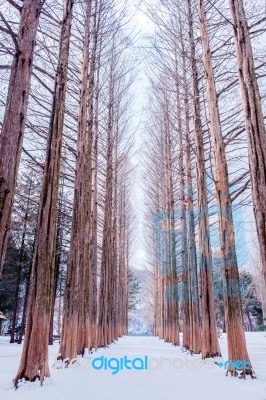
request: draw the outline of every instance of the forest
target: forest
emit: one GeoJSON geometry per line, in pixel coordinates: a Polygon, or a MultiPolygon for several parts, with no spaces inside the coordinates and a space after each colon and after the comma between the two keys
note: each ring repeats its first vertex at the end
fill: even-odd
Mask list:
{"type": "MultiPolygon", "coordinates": [[[[266,17],[265,1],[259,0],[0,0],[0,364],[2,343],[4,351],[16,349],[17,362],[8,378],[13,388],[19,389],[23,382],[40,382],[42,387],[54,373],[50,351],[56,352],[62,375],[72,362],[114,347],[130,339],[130,334],[152,336],[171,346],[172,350],[203,361],[211,359],[217,366],[222,358],[228,360],[225,375],[261,383],[252,352],[255,340],[261,340],[259,348],[265,349],[266,311],[266,17]],[[240,368],[233,367],[238,360],[244,361],[240,368]]],[[[266,370],[265,359],[258,366],[259,371],[266,370]]],[[[130,353],[130,340],[126,349],[130,353]]]]}

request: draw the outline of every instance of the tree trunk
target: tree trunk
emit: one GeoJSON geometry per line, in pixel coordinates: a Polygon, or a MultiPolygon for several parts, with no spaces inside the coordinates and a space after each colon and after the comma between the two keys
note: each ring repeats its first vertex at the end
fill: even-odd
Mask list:
{"type": "MultiPolygon", "coordinates": [[[[186,71],[186,63],[184,55],[182,59],[184,93],[184,101],[185,123],[185,180],[186,184],[185,191],[187,227],[188,262],[189,280],[189,295],[190,317],[190,345],[189,350],[193,353],[198,354],[201,349],[201,337],[199,319],[199,306],[198,287],[197,264],[196,246],[195,237],[193,202],[193,191],[191,169],[192,171],[191,158],[189,119],[189,112],[188,95],[186,71]]],[[[182,35],[180,32],[181,39],[182,54],[184,54],[184,45],[182,35]]]]}
{"type": "Polygon", "coordinates": [[[172,149],[171,130],[168,117],[169,113],[169,104],[167,96],[168,94],[166,89],[165,101],[166,113],[166,118],[164,119],[165,141],[165,152],[164,156],[166,173],[165,172],[166,200],[166,240],[167,242],[166,247],[169,254],[168,268],[167,275],[165,276],[167,284],[166,286],[167,294],[167,298],[164,298],[167,306],[167,335],[165,339],[175,345],[179,345],[179,315],[178,298],[177,275],[176,250],[175,219],[175,209],[173,181],[173,160],[172,149]]]}
{"type": "MultiPolygon", "coordinates": [[[[27,307],[29,294],[30,284],[30,280],[32,268],[32,262],[30,265],[26,282],[26,287],[24,300],[22,316],[21,326],[18,339],[18,344],[21,344],[22,342],[23,336],[25,332],[25,328],[27,311],[27,307]]],[[[33,248],[34,248],[36,236],[36,232],[35,234],[33,248]]]]}
{"type": "Polygon", "coordinates": [[[22,235],[21,246],[20,245],[19,259],[17,275],[16,289],[15,294],[13,310],[12,315],[12,323],[11,334],[10,343],[14,343],[15,341],[15,331],[17,319],[18,304],[19,298],[20,287],[21,281],[21,277],[23,262],[25,243],[26,230],[27,226],[28,211],[28,207],[29,199],[28,199],[26,212],[24,218],[24,223],[22,235]]]}
{"type": "Polygon", "coordinates": [[[183,348],[188,349],[190,348],[190,315],[189,292],[189,279],[188,260],[187,237],[187,222],[185,198],[185,175],[184,168],[183,145],[183,133],[181,113],[181,108],[179,92],[180,88],[178,82],[176,82],[177,102],[177,108],[178,106],[177,115],[178,125],[179,163],[179,174],[180,178],[179,183],[179,197],[180,195],[179,203],[180,205],[178,210],[179,214],[181,236],[180,241],[181,241],[180,250],[180,260],[179,264],[181,267],[181,271],[179,271],[181,275],[181,298],[182,320],[182,325],[183,339],[182,344],[183,348]]]}
{"type": "Polygon", "coordinates": [[[247,308],[246,313],[248,320],[250,333],[251,332],[253,331],[252,319],[251,318],[250,312],[247,308]]]}
{"type": "Polygon", "coordinates": [[[60,266],[61,259],[62,245],[63,236],[62,231],[62,199],[63,187],[63,183],[62,181],[62,186],[60,190],[59,202],[58,207],[58,212],[56,232],[56,244],[55,257],[54,280],[54,288],[53,293],[51,315],[50,321],[49,336],[49,345],[53,345],[53,341],[54,319],[54,310],[56,298],[57,291],[60,266]]]}
{"type": "Polygon", "coordinates": [[[68,358],[72,359],[84,352],[86,344],[87,320],[87,316],[86,309],[88,305],[88,295],[87,266],[85,263],[88,259],[90,216],[90,197],[88,200],[88,191],[90,191],[91,179],[91,148],[92,142],[89,136],[89,131],[87,123],[89,98],[88,85],[89,78],[88,74],[89,62],[90,29],[91,21],[91,0],[87,0],[83,49],[83,61],[81,75],[80,104],[79,113],[77,151],[74,198],[71,239],[68,261],[67,280],[64,298],[64,304],[62,334],[60,346],[60,352],[63,359],[68,358]],[[80,296],[85,295],[84,301],[80,302],[80,296]]]}
{"type": "MultiPolygon", "coordinates": [[[[23,308],[21,324],[18,340],[18,344],[20,344],[22,343],[22,339],[25,332],[26,315],[27,309],[28,296],[29,292],[30,280],[30,276],[29,277],[27,281],[26,286],[25,294],[23,308]]],[[[31,272],[31,266],[30,268],[29,275],[31,272]]]]}
{"type": "Polygon", "coordinates": [[[112,182],[113,178],[112,149],[111,127],[110,126],[108,137],[107,163],[106,180],[106,190],[104,218],[104,226],[102,252],[101,273],[99,312],[98,324],[99,340],[98,345],[106,347],[109,344],[111,339],[110,335],[112,308],[113,297],[112,286],[112,268],[113,268],[111,255],[112,239],[112,206],[113,186],[112,182]]]}
{"type": "MultiPolygon", "coordinates": [[[[228,358],[234,362],[238,360],[249,361],[243,324],[242,306],[239,282],[239,275],[236,256],[235,245],[235,239],[232,214],[232,208],[229,187],[227,165],[225,150],[221,129],[216,88],[212,62],[212,55],[210,50],[205,9],[203,0],[197,0],[200,23],[200,31],[202,47],[202,56],[205,70],[206,90],[210,122],[210,127],[212,147],[214,157],[215,175],[216,197],[218,212],[220,239],[222,272],[223,277],[224,303],[227,336],[228,352],[228,358]]],[[[249,375],[254,376],[254,372],[251,366],[246,369],[243,364],[242,373],[242,377],[249,375]]],[[[227,369],[233,376],[237,376],[237,370],[232,370],[230,362],[227,369]]]]}
{"type": "MultiPolygon", "coordinates": [[[[91,336],[91,343],[92,347],[97,348],[97,260],[98,262],[97,250],[98,242],[97,237],[98,231],[97,227],[98,211],[98,171],[97,167],[98,155],[98,134],[99,128],[98,124],[99,106],[99,64],[100,60],[98,58],[97,63],[97,68],[95,67],[97,71],[96,75],[95,100],[95,105],[94,134],[93,141],[92,174],[92,194],[91,217],[90,246],[90,266],[91,270],[90,285],[90,314],[91,336]]],[[[98,17],[98,25],[100,19],[98,17]]]]}
{"type": "Polygon", "coordinates": [[[44,378],[50,375],[48,363],[48,350],[49,332],[54,283],[55,243],[55,238],[57,215],[57,204],[59,184],[62,141],[68,66],[68,62],[70,39],[73,6],[74,0],[66,0],[61,33],[59,55],[57,71],[55,83],[52,113],[48,135],[48,139],[40,203],[32,268],[30,288],[27,311],[26,329],[22,355],[18,372],[14,380],[16,387],[20,379],[24,378],[31,381],[38,379],[43,382],[44,378]]]}
{"type": "Polygon", "coordinates": [[[16,41],[16,51],[11,68],[11,72],[6,106],[0,139],[0,238],[0,277],[2,274],[2,269],[5,257],[12,207],[15,193],[17,176],[21,154],[26,120],[31,77],[33,61],[33,55],[41,7],[43,2],[42,0],[24,0],[21,12],[21,17],[18,35],[16,41]]]}
{"type": "Polygon", "coordinates": [[[126,226],[126,182],[122,182],[120,190],[119,201],[119,242],[118,265],[118,314],[119,328],[118,335],[120,336],[125,335],[127,331],[127,327],[126,318],[128,310],[127,309],[127,275],[128,273],[127,268],[126,245],[127,247],[126,226]]]}
{"type": "Polygon", "coordinates": [[[244,116],[248,142],[249,163],[252,189],[253,206],[254,210],[258,239],[265,284],[266,286],[266,134],[260,94],[258,86],[249,31],[242,0],[229,0],[235,43],[239,78],[244,116]]]}
{"type": "MultiPolygon", "coordinates": [[[[94,242],[97,241],[93,236],[97,227],[97,196],[97,179],[97,164],[97,133],[94,129],[94,98],[95,90],[96,58],[98,46],[98,35],[100,16],[101,13],[96,0],[94,12],[92,11],[94,18],[92,22],[92,30],[94,33],[92,39],[88,81],[86,128],[86,138],[88,149],[83,161],[83,200],[81,204],[80,212],[84,217],[81,227],[80,238],[80,246],[83,250],[84,254],[83,265],[83,284],[80,293],[80,305],[81,303],[79,329],[80,337],[78,340],[78,353],[82,355],[87,347],[89,350],[95,345],[96,327],[96,312],[97,308],[96,304],[97,298],[97,253],[94,242]]],[[[89,30],[89,39],[91,33],[89,30]]]]}
{"type": "Polygon", "coordinates": [[[113,138],[114,111],[113,107],[114,101],[114,89],[113,72],[114,54],[112,50],[112,58],[110,66],[109,98],[108,103],[108,120],[107,133],[106,172],[105,195],[104,220],[101,268],[101,277],[99,293],[100,298],[99,303],[98,330],[98,346],[105,347],[112,341],[111,333],[113,306],[113,300],[114,296],[113,289],[113,256],[112,248],[113,228],[112,220],[113,212],[113,191],[114,167],[113,163],[114,137],[113,138]]]}
{"type": "Polygon", "coordinates": [[[199,279],[200,291],[201,313],[201,328],[202,334],[201,345],[202,359],[210,357],[221,356],[217,334],[216,325],[216,318],[213,288],[213,277],[210,238],[208,210],[207,190],[205,164],[203,137],[203,132],[201,120],[200,100],[200,96],[198,84],[198,77],[194,39],[192,12],[191,9],[191,0],[187,0],[190,49],[190,63],[192,78],[193,124],[194,122],[194,133],[196,153],[197,189],[197,211],[199,220],[198,227],[199,266],[199,279]]]}

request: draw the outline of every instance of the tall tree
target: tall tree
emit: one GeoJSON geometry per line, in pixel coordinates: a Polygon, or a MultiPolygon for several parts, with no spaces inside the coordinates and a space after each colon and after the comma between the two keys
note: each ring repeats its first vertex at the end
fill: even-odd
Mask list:
{"type": "MultiPolygon", "coordinates": [[[[202,57],[205,71],[206,87],[206,93],[208,104],[211,140],[214,158],[216,197],[218,212],[220,238],[221,258],[223,280],[225,316],[228,348],[228,358],[234,362],[237,360],[243,360],[250,361],[247,349],[243,322],[241,298],[239,282],[239,275],[235,247],[235,237],[233,223],[231,198],[229,192],[228,173],[225,149],[221,128],[218,104],[218,99],[216,90],[212,59],[212,54],[210,49],[204,0],[197,0],[200,23],[200,32],[202,48],[202,57]]],[[[241,373],[243,377],[250,375],[254,378],[254,372],[251,365],[247,368],[243,365],[241,373]]],[[[237,371],[232,369],[232,366],[228,364],[228,370],[233,376],[237,376],[237,371]]]]}
{"type": "Polygon", "coordinates": [[[186,70],[187,70],[186,61],[184,55],[184,44],[181,29],[180,32],[180,37],[182,53],[182,74],[184,90],[184,96],[185,141],[185,194],[186,208],[187,230],[188,263],[189,275],[189,288],[190,322],[190,346],[189,350],[194,353],[199,353],[201,349],[201,339],[199,315],[198,279],[197,266],[196,241],[195,240],[195,227],[193,205],[193,189],[192,180],[191,141],[190,137],[189,114],[188,84],[186,70]]]}
{"type": "Polygon", "coordinates": [[[113,292],[114,276],[114,270],[116,266],[113,264],[114,260],[113,253],[113,213],[114,167],[114,152],[115,148],[114,143],[114,114],[115,110],[114,103],[114,64],[115,60],[114,51],[114,37],[111,56],[109,82],[108,105],[107,128],[106,168],[105,199],[103,241],[102,248],[101,271],[101,281],[99,291],[100,298],[98,324],[98,346],[105,346],[110,343],[113,338],[111,333],[112,329],[113,320],[114,290],[113,292]]]}
{"type": "MultiPolygon", "coordinates": [[[[169,264],[167,273],[165,277],[168,284],[166,287],[167,295],[163,298],[167,303],[167,315],[168,337],[168,341],[175,345],[179,345],[179,307],[178,302],[177,279],[176,245],[175,222],[175,203],[174,196],[173,173],[173,161],[172,146],[171,131],[169,121],[169,119],[165,118],[165,149],[166,185],[166,213],[167,217],[165,222],[167,231],[166,237],[167,243],[167,248],[169,252],[169,264]]],[[[166,100],[165,98],[167,112],[169,112],[169,106],[167,98],[168,94],[166,90],[166,100]]]]}
{"type": "Polygon", "coordinates": [[[88,89],[89,77],[89,46],[91,38],[91,8],[92,4],[91,0],[86,0],[86,12],[84,28],[83,53],[83,59],[81,73],[80,104],[79,109],[78,135],[77,146],[76,171],[75,182],[73,211],[71,240],[68,261],[67,282],[64,297],[64,305],[62,335],[60,346],[60,353],[63,359],[68,357],[71,359],[84,352],[85,348],[85,342],[89,339],[86,335],[89,323],[87,311],[89,294],[88,291],[88,265],[89,249],[88,245],[90,229],[91,185],[91,161],[92,143],[91,132],[88,128],[88,109],[89,93],[88,89]],[[80,305],[79,292],[86,295],[80,305]]]}
{"type": "Polygon", "coordinates": [[[198,246],[200,250],[199,257],[199,281],[201,309],[201,328],[202,332],[201,345],[201,351],[203,359],[210,357],[221,356],[216,329],[216,319],[213,288],[213,280],[212,263],[208,209],[208,205],[205,162],[205,156],[203,138],[203,129],[201,119],[200,92],[199,91],[198,76],[193,24],[191,0],[187,0],[190,53],[190,64],[192,80],[193,123],[196,154],[197,188],[197,199],[198,227],[198,246]]]}
{"type": "Polygon", "coordinates": [[[26,236],[28,219],[29,215],[29,207],[31,191],[32,182],[30,181],[27,195],[28,195],[25,212],[23,224],[23,228],[20,248],[19,253],[18,269],[17,276],[16,290],[15,294],[13,310],[12,321],[11,334],[10,343],[14,343],[15,341],[15,332],[17,321],[18,307],[20,288],[22,275],[23,263],[24,256],[25,250],[25,240],[26,236]]]}
{"type": "Polygon", "coordinates": [[[83,354],[86,348],[90,349],[96,345],[97,287],[97,250],[96,246],[97,240],[97,230],[95,230],[95,226],[97,227],[97,192],[97,170],[98,134],[97,123],[95,124],[97,109],[97,100],[98,82],[95,83],[99,66],[97,60],[100,56],[99,46],[100,34],[100,26],[102,19],[102,14],[103,0],[92,2],[91,16],[91,20],[90,45],[91,49],[89,63],[89,67],[87,97],[87,113],[86,140],[88,144],[88,152],[84,158],[83,181],[87,183],[84,186],[84,198],[79,212],[85,217],[82,223],[85,224],[83,234],[81,238],[85,243],[80,242],[80,247],[84,249],[84,256],[83,265],[84,277],[80,293],[80,305],[81,303],[79,326],[79,333],[82,333],[78,340],[78,353],[83,354]]]}
{"type": "Polygon", "coordinates": [[[229,0],[235,42],[238,70],[245,124],[248,142],[249,163],[252,189],[253,205],[257,231],[260,252],[265,284],[266,286],[266,134],[260,94],[257,79],[250,36],[249,29],[242,0],[229,0]]]}
{"type": "Polygon", "coordinates": [[[48,346],[51,311],[53,303],[54,274],[55,260],[55,239],[57,216],[57,204],[59,184],[62,141],[68,68],[71,26],[74,0],[65,0],[65,8],[61,32],[58,63],[55,80],[53,103],[52,107],[46,154],[46,159],[44,167],[44,174],[39,208],[39,212],[33,261],[32,266],[30,289],[27,310],[26,329],[21,360],[18,372],[14,380],[16,387],[19,380],[23,378],[32,381],[39,379],[42,383],[45,377],[50,375],[48,363],[48,346]]]}
{"type": "Polygon", "coordinates": [[[12,64],[6,106],[0,139],[0,242],[0,277],[2,272],[6,249],[12,208],[15,192],[17,175],[18,171],[22,148],[27,112],[33,61],[33,56],[40,13],[44,0],[24,0],[22,8],[19,29],[17,37],[12,31],[8,22],[4,19],[7,29],[11,31],[13,41],[15,45],[15,53],[12,64]]]}
{"type": "Polygon", "coordinates": [[[179,142],[179,152],[178,156],[179,162],[179,201],[180,217],[179,215],[181,233],[180,242],[180,261],[182,277],[181,279],[182,285],[181,305],[182,309],[182,321],[183,339],[182,346],[186,349],[190,349],[190,315],[189,292],[189,278],[188,259],[187,236],[187,219],[185,199],[185,173],[184,166],[183,143],[183,137],[182,120],[180,96],[179,92],[180,84],[178,76],[176,82],[177,104],[177,118],[179,142]]]}

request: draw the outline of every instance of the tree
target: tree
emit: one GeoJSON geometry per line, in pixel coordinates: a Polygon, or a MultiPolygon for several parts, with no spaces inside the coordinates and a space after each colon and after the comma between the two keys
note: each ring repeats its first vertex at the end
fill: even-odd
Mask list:
{"type": "MultiPolygon", "coordinates": [[[[237,360],[245,360],[249,361],[243,324],[241,297],[239,283],[239,276],[235,248],[235,239],[232,215],[232,207],[229,189],[227,164],[224,144],[221,129],[217,95],[212,62],[212,56],[209,45],[205,8],[203,0],[197,2],[200,21],[200,30],[202,49],[202,57],[205,69],[206,91],[210,123],[210,128],[211,140],[214,158],[216,197],[218,212],[220,239],[221,255],[221,259],[223,278],[224,300],[225,316],[228,346],[228,358],[234,362],[237,360]]],[[[254,372],[250,364],[249,368],[242,367],[242,376],[250,375],[254,378],[254,372]]],[[[232,370],[230,364],[227,369],[233,376],[237,376],[237,370],[232,370]]]]}
{"type": "Polygon", "coordinates": [[[33,63],[33,55],[40,13],[44,0],[24,0],[22,8],[19,29],[17,37],[11,29],[1,12],[1,17],[11,34],[16,49],[12,65],[5,111],[0,138],[0,243],[0,277],[5,256],[12,208],[15,192],[17,175],[18,171],[22,148],[22,144],[24,133],[27,113],[30,85],[33,63]]]}
{"type": "Polygon", "coordinates": [[[18,372],[14,380],[15,387],[18,385],[18,381],[24,378],[31,381],[39,379],[42,384],[45,377],[50,376],[48,361],[48,348],[50,321],[53,302],[55,255],[55,239],[57,216],[57,205],[63,129],[66,89],[68,66],[68,61],[73,4],[73,0],[66,0],[64,17],[62,25],[57,72],[55,80],[54,96],[51,117],[47,146],[46,157],[40,202],[33,261],[31,275],[31,279],[27,309],[26,329],[22,355],[18,372]]]}
{"type": "Polygon", "coordinates": [[[84,27],[83,58],[81,77],[80,102],[79,115],[76,169],[73,212],[71,240],[69,253],[67,283],[64,298],[64,309],[63,318],[62,339],[60,345],[60,354],[64,360],[67,356],[71,359],[76,357],[77,354],[83,353],[88,346],[88,313],[87,315],[88,300],[89,258],[89,249],[87,241],[89,240],[91,193],[91,161],[92,141],[91,132],[88,128],[87,120],[88,116],[88,112],[89,92],[88,88],[89,78],[88,70],[89,66],[89,53],[91,14],[91,0],[86,1],[86,14],[84,27]],[[79,302],[79,290],[84,297],[79,304],[79,302]],[[77,331],[80,327],[81,331],[77,331]]]}
{"type": "Polygon", "coordinates": [[[134,271],[130,269],[128,272],[128,289],[129,301],[129,305],[128,309],[130,310],[134,310],[138,304],[139,300],[138,301],[138,296],[140,292],[141,288],[140,286],[140,282],[137,277],[134,271]]]}
{"type": "Polygon", "coordinates": [[[244,117],[248,143],[249,162],[254,212],[257,230],[262,267],[264,275],[265,286],[266,284],[266,211],[265,207],[266,201],[266,134],[260,94],[258,85],[248,24],[246,19],[244,7],[242,0],[229,0],[233,30],[234,34],[239,79],[244,117]]]}
{"type": "Polygon", "coordinates": [[[214,301],[211,250],[208,209],[208,202],[206,178],[205,159],[205,155],[203,137],[203,129],[201,119],[201,115],[200,94],[199,90],[197,64],[194,37],[193,23],[191,1],[187,0],[190,53],[190,64],[192,79],[193,122],[194,124],[194,133],[196,152],[197,188],[197,211],[199,220],[198,225],[198,245],[200,250],[199,259],[199,281],[200,291],[202,336],[201,345],[202,358],[220,356],[220,352],[216,329],[216,318],[214,301]]]}
{"type": "Polygon", "coordinates": [[[184,134],[185,148],[185,198],[186,208],[187,230],[188,263],[189,279],[189,295],[190,317],[190,324],[189,328],[190,334],[190,339],[189,350],[193,353],[199,353],[201,350],[201,337],[199,315],[198,279],[197,272],[197,260],[195,236],[195,228],[193,204],[192,166],[191,157],[191,145],[189,121],[189,110],[188,87],[186,69],[187,71],[187,65],[184,53],[185,53],[183,35],[181,25],[180,28],[180,39],[182,55],[182,77],[184,89],[184,114],[185,130],[184,134]]]}

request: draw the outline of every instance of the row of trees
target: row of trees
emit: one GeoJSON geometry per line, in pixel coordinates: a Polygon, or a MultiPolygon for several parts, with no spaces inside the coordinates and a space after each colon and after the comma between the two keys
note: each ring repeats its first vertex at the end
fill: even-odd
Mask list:
{"type": "MultiPolygon", "coordinates": [[[[216,305],[214,293],[213,271],[220,267],[223,286],[223,308],[227,336],[228,360],[249,360],[245,338],[236,242],[237,214],[253,204],[260,255],[261,277],[265,274],[265,225],[264,192],[266,188],[265,175],[265,131],[263,109],[263,93],[259,93],[258,85],[265,75],[265,61],[261,59],[260,49],[252,40],[265,33],[263,3],[257,2],[245,12],[242,0],[229,1],[228,8],[224,3],[199,0],[173,1],[163,0],[154,8],[148,7],[149,16],[156,26],[155,36],[151,39],[148,66],[151,90],[149,103],[150,119],[147,125],[147,147],[146,156],[149,181],[146,191],[148,195],[147,219],[151,221],[149,246],[154,273],[155,290],[155,333],[175,345],[179,344],[179,330],[182,322],[183,347],[192,353],[201,353],[203,358],[219,356],[220,350],[217,336],[216,305]]],[[[256,377],[252,367],[242,368],[241,376],[256,377]]],[[[242,225],[241,251],[245,250],[245,239],[242,225]]],[[[228,366],[228,370],[234,377],[240,373],[228,366]]],[[[265,297],[265,283],[262,296],[265,297]]]]}
{"type": "Polygon", "coordinates": [[[0,15],[2,22],[0,33],[7,44],[3,49],[1,64],[3,91],[1,95],[3,115],[0,140],[0,245],[1,263],[4,267],[3,279],[7,277],[11,262],[15,263],[16,288],[12,330],[16,327],[19,312],[18,308],[19,298],[25,297],[22,314],[21,333],[26,323],[22,355],[18,372],[14,380],[15,386],[23,378],[32,381],[49,376],[48,353],[48,341],[52,342],[55,308],[58,326],[62,322],[60,349],[61,357],[71,359],[84,354],[85,350],[105,346],[127,332],[128,286],[128,268],[132,245],[133,222],[134,218],[130,195],[131,166],[130,155],[132,144],[130,125],[131,86],[134,79],[134,60],[129,51],[130,42],[126,11],[127,4],[122,5],[114,0],[85,0],[81,2],[52,0],[43,1],[25,0],[22,4],[11,0],[0,15]],[[10,248],[4,265],[8,242],[10,248]]]}
{"type": "MultiPolygon", "coordinates": [[[[130,50],[131,42],[126,10],[128,5],[117,0],[23,0],[0,0],[5,5],[0,13],[1,73],[0,113],[1,121],[0,154],[0,270],[4,264],[3,282],[14,279],[14,298],[11,341],[18,321],[18,306],[23,296],[20,342],[26,324],[25,336],[20,366],[14,381],[15,385],[23,378],[32,381],[49,376],[48,345],[52,340],[55,308],[59,327],[62,319],[60,350],[62,359],[83,355],[85,350],[107,345],[127,331],[128,317],[128,269],[131,252],[134,215],[130,197],[132,133],[130,127],[131,86],[134,80],[134,61],[130,50]]],[[[236,240],[236,216],[243,208],[253,206],[264,285],[261,294],[265,297],[266,272],[265,181],[265,131],[263,110],[265,63],[259,40],[264,33],[264,6],[260,1],[243,5],[243,0],[229,0],[229,8],[221,0],[214,3],[207,0],[161,0],[155,8],[148,7],[150,17],[156,25],[156,32],[147,55],[150,83],[148,137],[145,147],[148,217],[150,224],[149,247],[152,251],[155,307],[155,334],[176,345],[180,344],[179,331],[183,332],[182,346],[192,353],[202,353],[203,358],[219,356],[220,352],[216,329],[217,297],[214,292],[213,271],[216,266],[221,268],[223,311],[226,326],[229,360],[249,360],[245,339],[236,240]],[[217,228],[219,233],[219,242],[214,234],[217,228]]],[[[251,365],[242,369],[241,376],[256,376],[251,365]]],[[[236,377],[237,371],[228,364],[229,372],[236,377]]],[[[250,318],[246,302],[244,306],[245,318],[250,318]]],[[[243,277],[244,288],[249,280],[249,275],[243,277]]]]}

